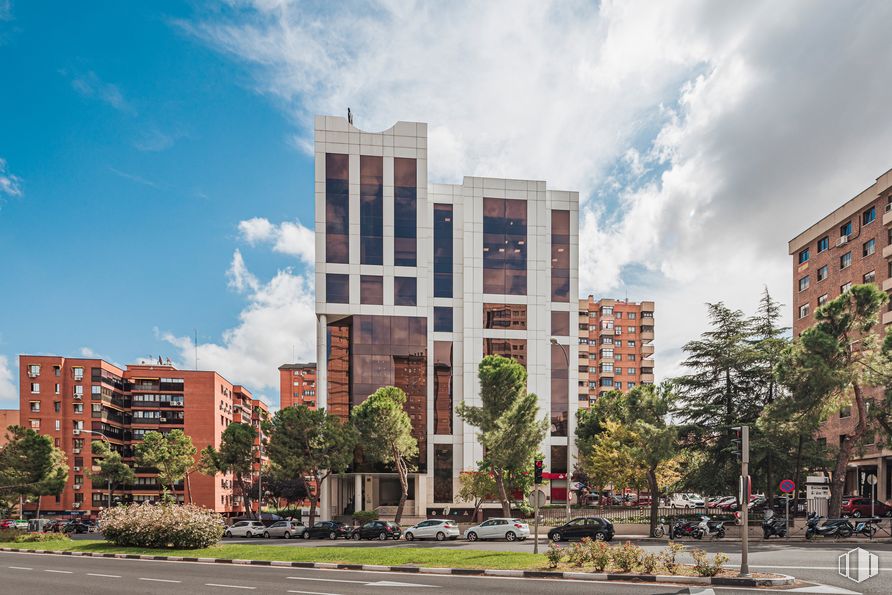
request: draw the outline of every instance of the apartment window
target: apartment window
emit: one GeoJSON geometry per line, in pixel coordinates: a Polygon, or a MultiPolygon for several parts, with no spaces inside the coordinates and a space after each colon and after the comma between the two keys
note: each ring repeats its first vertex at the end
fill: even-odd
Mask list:
{"type": "Polygon", "coordinates": [[[799,252],[799,264],[803,264],[809,260],[809,249],[807,248],[799,252]]]}
{"type": "Polygon", "coordinates": [[[873,206],[863,212],[862,217],[862,224],[866,225],[872,222],[876,219],[876,208],[873,206]]]}
{"type": "Polygon", "coordinates": [[[829,299],[829,294],[824,294],[820,296],[819,296],[817,300],[817,303],[818,307],[823,306],[829,299]]]}
{"type": "Polygon", "coordinates": [[[633,375],[637,374],[637,368],[628,368],[627,370],[629,375],[633,375]]]}
{"type": "MultiPolygon", "coordinates": [[[[609,345],[613,345],[615,342],[614,338],[611,336],[602,336],[601,339],[601,344],[609,345]]],[[[615,343],[619,343],[618,341],[615,343]]]]}
{"type": "Polygon", "coordinates": [[[864,243],[862,249],[862,253],[863,257],[869,256],[875,253],[876,249],[876,243],[875,239],[871,239],[864,243]]]}
{"type": "Polygon", "coordinates": [[[600,366],[600,370],[602,373],[607,372],[613,372],[613,364],[611,363],[602,363],[600,366]]]}
{"type": "Polygon", "coordinates": [[[850,266],[852,262],[852,255],[850,251],[840,257],[840,270],[844,269],[850,266]]]}
{"type": "Polygon", "coordinates": [[[56,431],[60,431],[61,429],[61,420],[57,419],[54,422],[54,426],[56,431]]]}
{"type": "Polygon", "coordinates": [[[74,380],[77,381],[82,381],[84,376],[84,368],[80,367],[74,367],[73,370],[74,380]]]}
{"type": "Polygon", "coordinates": [[[453,309],[450,307],[434,307],[434,332],[453,332],[453,309]]]}
{"type": "Polygon", "coordinates": [[[331,303],[349,303],[349,275],[345,274],[338,274],[328,273],[326,276],[326,302],[331,303]]]}
{"type": "Polygon", "coordinates": [[[30,425],[31,429],[38,430],[40,429],[40,420],[38,419],[30,419],[30,425]]]}
{"type": "Polygon", "coordinates": [[[637,329],[637,327],[633,326],[629,326],[627,327],[627,331],[629,334],[633,334],[636,333],[637,329]]]}
{"type": "Polygon", "coordinates": [[[600,381],[600,386],[605,387],[612,387],[613,385],[613,379],[611,378],[601,378],[600,381]]]}
{"type": "Polygon", "coordinates": [[[376,275],[360,275],[359,280],[359,304],[370,304],[376,306],[380,306],[384,304],[384,277],[380,277],[376,275]]]}
{"type": "Polygon", "coordinates": [[[40,365],[28,365],[28,373],[29,377],[34,377],[39,376],[41,367],[40,365]]]}
{"type": "Polygon", "coordinates": [[[623,312],[619,311],[618,311],[616,312],[615,313],[615,318],[619,319],[623,318],[623,312]]]}
{"type": "Polygon", "coordinates": [[[852,222],[848,221],[847,223],[843,224],[840,228],[840,237],[846,237],[852,235],[852,222]]]}
{"type": "Polygon", "coordinates": [[[30,411],[35,413],[40,412],[40,401],[30,401],[29,406],[30,411]]]}
{"type": "Polygon", "coordinates": [[[54,374],[57,377],[61,376],[61,366],[53,366],[54,374]]]}
{"type": "Polygon", "coordinates": [[[628,318],[631,319],[636,319],[637,317],[637,313],[635,312],[629,312],[628,314],[628,318]]]}
{"type": "Polygon", "coordinates": [[[818,253],[824,252],[829,249],[829,238],[830,237],[826,236],[820,239],[819,238],[817,245],[817,249],[818,253]]]}
{"type": "Polygon", "coordinates": [[[631,361],[635,361],[637,359],[637,355],[635,354],[627,354],[627,360],[631,361]]]}
{"type": "Polygon", "coordinates": [[[61,412],[61,401],[54,401],[54,412],[58,413],[61,412]]]}
{"type": "Polygon", "coordinates": [[[83,397],[83,386],[78,385],[74,387],[74,394],[79,397],[83,397]]]}
{"type": "Polygon", "coordinates": [[[59,395],[60,393],[60,385],[59,383],[55,383],[54,388],[54,394],[59,395]]]}
{"type": "Polygon", "coordinates": [[[634,340],[628,340],[627,343],[629,348],[633,348],[636,347],[636,341],[634,340]]]}
{"type": "Polygon", "coordinates": [[[840,286],[840,293],[844,293],[850,290],[852,286],[852,282],[848,282],[840,286]]]}
{"type": "Polygon", "coordinates": [[[863,283],[871,283],[875,282],[876,278],[876,273],[875,271],[871,271],[869,272],[864,274],[863,277],[863,283]]]}
{"type": "Polygon", "coordinates": [[[102,387],[98,385],[95,385],[91,386],[91,391],[92,395],[97,395],[95,396],[101,395],[102,389],[102,387]]]}
{"type": "Polygon", "coordinates": [[[846,418],[851,417],[851,413],[852,411],[851,406],[842,406],[839,413],[840,418],[846,418]]]}
{"type": "Polygon", "coordinates": [[[616,375],[622,375],[623,373],[623,368],[619,367],[615,367],[614,370],[616,375]]]}
{"type": "Polygon", "coordinates": [[[613,358],[614,356],[614,350],[612,349],[600,349],[600,354],[602,358],[613,358]]]}
{"type": "Polygon", "coordinates": [[[615,360],[620,361],[622,360],[622,354],[617,353],[614,357],[615,360]]]}
{"type": "Polygon", "coordinates": [[[73,410],[75,414],[82,414],[84,410],[84,405],[81,403],[77,403],[73,404],[73,410]]]}
{"type": "Polygon", "coordinates": [[[799,308],[799,318],[801,319],[807,317],[809,313],[809,304],[807,303],[802,305],[799,308]]]}
{"type": "Polygon", "coordinates": [[[613,311],[613,307],[605,306],[601,308],[601,315],[604,316],[613,316],[614,312],[613,311]]]}
{"type": "Polygon", "coordinates": [[[627,388],[630,389],[634,388],[636,384],[637,383],[633,382],[629,381],[631,382],[627,382],[627,388]]]}
{"type": "Polygon", "coordinates": [[[801,292],[805,290],[809,287],[810,283],[810,277],[807,275],[801,278],[800,278],[798,283],[799,287],[799,291],[801,292]]]}
{"type": "Polygon", "coordinates": [[[394,304],[405,306],[417,306],[417,278],[413,277],[394,277],[394,304]]]}
{"type": "Polygon", "coordinates": [[[326,244],[326,263],[349,263],[349,156],[345,154],[335,154],[327,153],[326,157],[325,220],[326,244]]]}
{"type": "Polygon", "coordinates": [[[551,240],[551,299],[555,302],[569,302],[570,282],[570,212],[566,210],[552,210],[551,240]]]}
{"type": "Polygon", "coordinates": [[[31,388],[31,393],[34,394],[39,394],[40,392],[40,384],[38,383],[32,383],[30,384],[31,388]]]}
{"type": "Polygon", "coordinates": [[[434,297],[452,298],[453,294],[453,206],[446,204],[434,204],[434,297]]]}
{"type": "Polygon", "coordinates": [[[818,269],[817,274],[817,280],[822,281],[827,278],[829,273],[829,269],[828,265],[824,265],[818,269]]]}

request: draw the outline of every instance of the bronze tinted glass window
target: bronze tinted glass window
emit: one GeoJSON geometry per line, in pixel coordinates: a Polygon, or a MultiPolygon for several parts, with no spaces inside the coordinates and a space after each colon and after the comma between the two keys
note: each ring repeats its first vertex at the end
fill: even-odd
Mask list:
{"type": "Polygon", "coordinates": [[[567,447],[560,445],[554,445],[550,447],[550,470],[554,473],[567,473],[567,447]]]}
{"type": "Polygon", "coordinates": [[[516,295],[526,295],[527,291],[527,205],[525,200],[484,198],[483,205],[483,245],[483,269],[484,293],[516,295]]]}
{"type": "Polygon", "coordinates": [[[417,164],[415,159],[407,158],[394,158],[394,266],[417,266],[417,164]]]}
{"type": "Polygon", "coordinates": [[[434,204],[434,297],[442,297],[449,298],[453,297],[453,206],[446,204],[434,204]]]}
{"type": "Polygon", "coordinates": [[[383,157],[361,155],[360,160],[360,256],[362,264],[383,265],[383,157]]]}
{"type": "Polygon", "coordinates": [[[453,332],[453,309],[450,307],[434,307],[434,332],[453,332]]]}
{"type": "Polygon", "coordinates": [[[518,339],[484,338],[483,355],[497,355],[513,359],[525,367],[527,364],[527,340],[518,339]]]}
{"type": "Polygon", "coordinates": [[[570,276],[570,212],[566,210],[552,210],[551,258],[551,285],[552,301],[559,302],[569,302],[570,276]]]}
{"type": "Polygon", "coordinates": [[[360,304],[383,305],[383,277],[379,276],[363,275],[360,278],[360,304]]]}
{"type": "Polygon", "coordinates": [[[569,381],[568,358],[564,351],[569,355],[569,347],[551,344],[551,436],[567,436],[567,431],[569,412],[569,381]]]}
{"type": "Polygon", "coordinates": [[[413,277],[394,277],[394,305],[417,306],[417,279],[413,277]]]}
{"type": "Polygon", "coordinates": [[[326,221],[325,225],[326,237],[326,263],[349,263],[349,228],[348,167],[349,159],[348,155],[327,153],[326,158],[326,221]]]}
{"type": "Polygon", "coordinates": [[[434,446],[434,502],[441,503],[453,503],[453,444],[438,444],[434,446]]]}
{"type": "Polygon", "coordinates": [[[483,328],[488,329],[511,330],[526,330],[527,326],[527,306],[522,304],[493,304],[487,303],[483,305],[483,328]]]}
{"type": "Polygon", "coordinates": [[[453,346],[451,341],[434,341],[433,375],[434,379],[434,433],[442,435],[452,435],[453,378],[453,346]]]}
{"type": "Polygon", "coordinates": [[[344,420],[349,419],[350,407],[350,358],[352,319],[349,317],[328,325],[328,392],[327,407],[328,411],[344,420]]]}
{"type": "Polygon", "coordinates": [[[331,303],[349,303],[349,275],[345,274],[338,274],[328,273],[326,276],[326,302],[331,303]]]}
{"type": "Polygon", "coordinates": [[[569,336],[570,332],[570,313],[566,311],[551,311],[551,336],[569,336]]]}

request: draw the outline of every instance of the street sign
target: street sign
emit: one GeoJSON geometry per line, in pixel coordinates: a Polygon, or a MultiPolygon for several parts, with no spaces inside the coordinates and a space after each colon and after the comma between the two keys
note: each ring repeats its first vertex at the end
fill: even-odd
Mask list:
{"type": "Polygon", "coordinates": [[[528,500],[533,507],[537,506],[541,507],[546,505],[546,494],[541,490],[535,489],[528,495],[528,500]],[[536,502],[536,498],[538,495],[538,505],[536,502]]]}
{"type": "Polygon", "coordinates": [[[786,493],[791,493],[795,490],[796,486],[795,487],[795,482],[789,479],[785,479],[780,482],[779,488],[781,492],[786,493]]]}
{"type": "Polygon", "coordinates": [[[870,474],[866,477],[866,481],[870,486],[874,486],[878,483],[877,476],[874,474],[870,474]]]}

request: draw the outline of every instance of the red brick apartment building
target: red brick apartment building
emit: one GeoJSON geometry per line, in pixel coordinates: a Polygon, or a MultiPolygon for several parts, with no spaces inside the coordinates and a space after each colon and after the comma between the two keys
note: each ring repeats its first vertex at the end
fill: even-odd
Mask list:
{"type": "MultiPolygon", "coordinates": [[[[169,364],[135,364],[123,369],[100,359],[20,355],[20,424],[52,437],[56,445],[68,454],[69,482],[60,497],[42,497],[41,515],[95,514],[107,504],[108,495],[105,483],[94,485],[90,478],[92,442],[105,439],[133,465],[134,448],[146,432],[180,429],[190,436],[198,451],[209,445],[219,448],[222,432],[230,422],[259,423],[267,407],[242,386],[234,385],[214,371],[181,371],[169,364]]],[[[231,477],[219,475],[213,478],[194,471],[174,492],[180,501],[190,501],[224,514],[236,514],[244,512],[237,498],[232,496],[231,477]]],[[[152,470],[135,467],[136,483],[115,491],[115,496],[126,503],[158,499],[161,488],[152,470]]],[[[35,510],[33,503],[25,509],[35,510]]]]}
{"type": "Polygon", "coordinates": [[[305,405],[314,410],[317,404],[316,393],[316,363],[295,363],[293,364],[285,364],[279,367],[280,375],[280,408],[285,408],[296,405],[305,405]]]}
{"type": "MultiPolygon", "coordinates": [[[[873,184],[791,240],[788,246],[792,258],[793,284],[793,331],[795,337],[814,323],[814,312],[820,306],[839,295],[851,285],[863,283],[875,283],[888,293],[892,288],[892,169],[878,178],[873,184]]],[[[857,445],[847,473],[845,493],[861,493],[867,497],[871,490],[865,479],[871,474],[877,474],[877,497],[881,500],[892,498],[892,449],[869,444],[859,456],[857,445]]],[[[844,411],[827,420],[819,432],[818,440],[835,445],[855,426],[850,412],[844,411]]],[[[878,332],[885,333],[892,320],[892,309],[883,313],[878,332]]],[[[869,397],[882,397],[882,390],[873,390],[869,397]]]]}
{"type": "Polygon", "coordinates": [[[579,300],[579,386],[578,395],[580,406],[587,406],[600,395],[611,390],[626,391],[639,384],[654,383],[654,345],[654,301],[635,302],[603,298],[597,301],[591,296],[579,300]]]}
{"type": "Polygon", "coordinates": [[[15,409],[2,409],[0,412],[0,446],[3,446],[6,442],[6,429],[10,426],[19,425],[19,410],[15,409]]]}

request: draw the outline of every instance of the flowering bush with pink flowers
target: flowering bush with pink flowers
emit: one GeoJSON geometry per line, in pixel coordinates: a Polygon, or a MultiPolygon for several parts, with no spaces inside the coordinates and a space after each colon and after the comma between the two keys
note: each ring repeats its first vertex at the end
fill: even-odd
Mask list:
{"type": "Polygon", "coordinates": [[[224,524],[220,515],[213,511],[199,506],[168,503],[157,505],[145,503],[118,506],[107,509],[100,513],[100,527],[106,539],[117,545],[123,546],[157,548],[195,549],[207,547],[217,542],[223,534],[224,524]]]}

